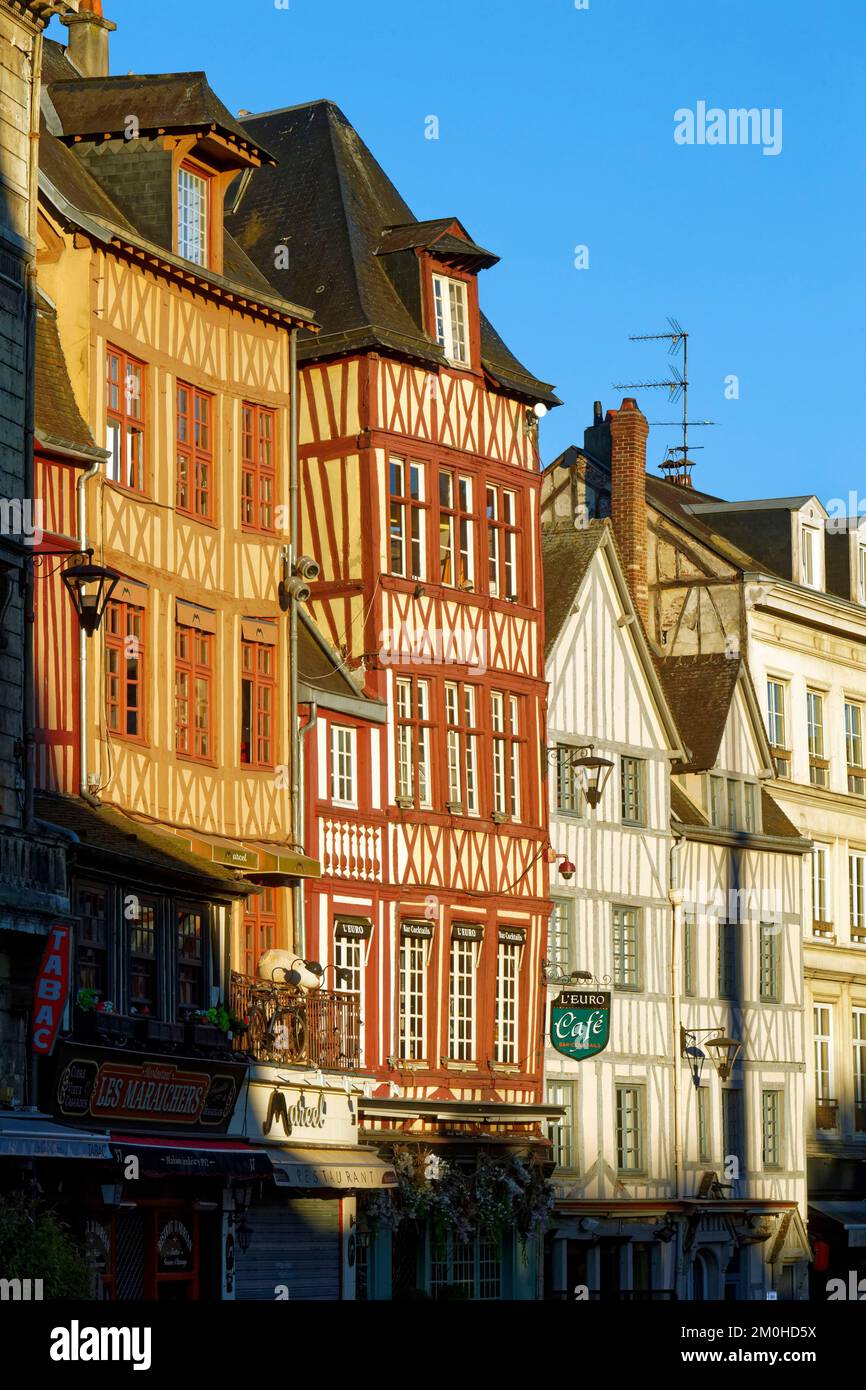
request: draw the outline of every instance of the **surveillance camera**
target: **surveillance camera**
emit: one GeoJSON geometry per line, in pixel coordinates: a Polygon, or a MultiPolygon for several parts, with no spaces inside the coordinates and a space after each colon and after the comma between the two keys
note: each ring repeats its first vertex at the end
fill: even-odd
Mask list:
{"type": "Polygon", "coordinates": [[[308,581],[313,581],[319,578],[321,572],[321,568],[318,562],[310,556],[301,555],[295,563],[293,568],[295,576],[308,581]]]}
{"type": "Polygon", "coordinates": [[[287,611],[292,600],[301,603],[307,603],[313,594],[310,586],[301,579],[296,577],[292,577],[286,581],[280,581],[278,594],[281,610],[287,611]]]}

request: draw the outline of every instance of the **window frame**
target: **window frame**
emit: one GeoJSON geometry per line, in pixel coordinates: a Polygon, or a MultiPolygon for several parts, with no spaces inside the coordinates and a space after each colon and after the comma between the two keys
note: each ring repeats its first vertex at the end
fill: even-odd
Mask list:
{"type": "Polygon", "coordinates": [[[611,905],[612,976],[613,988],[619,992],[638,993],[643,992],[643,913],[641,908],[631,904],[615,903],[611,905]],[[629,951],[625,931],[633,931],[633,950],[629,951]],[[633,980],[629,979],[629,958],[633,960],[633,980]],[[626,914],[634,920],[625,921],[626,914]]]}
{"type": "Polygon", "coordinates": [[[848,905],[849,909],[848,914],[849,936],[853,942],[862,943],[866,942],[866,851],[848,848],[848,878],[849,888],[848,905]]]}
{"type": "Polygon", "coordinates": [[[183,160],[176,170],[176,247],[178,256],[189,263],[205,269],[212,268],[214,231],[213,220],[213,191],[215,183],[214,175],[200,165],[190,160],[183,160]],[[198,256],[187,255],[187,242],[182,240],[182,228],[186,223],[182,216],[184,175],[189,182],[201,185],[201,202],[204,208],[203,225],[199,233],[198,256]]]}
{"type": "Polygon", "coordinates": [[[846,750],[847,781],[849,794],[861,797],[866,796],[866,767],[864,767],[864,705],[859,699],[846,697],[844,703],[845,738],[846,750]],[[854,754],[859,754],[859,759],[855,758],[854,754]]]}
{"type": "Polygon", "coordinates": [[[716,997],[722,1000],[730,1000],[739,998],[741,954],[741,939],[739,934],[742,929],[740,922],[720,918],[717,924],[717,988],[716,997]]]}
{"type": "Polygon", "coordinates": [[[522,603],[525,591],[522,557],[523,549],[523,529],[520,520],[524,495],[517,486],[500,483],[488,477],[484,485],[484,514],[487,531],[486,590],[489,597],[502,602],[522,603]],[[510,569],[513,587],[510,592],[505,589],[510,569]]]}
{"type": "Polygon", "coordinates": [[[491,783],[491,810],[493,819],[521,824],[526,822],[532,813],[531,807],[524,803],[524,790],[529,791],[525,771],[527,739],[524,730],[526,706],[524,696],[491,688],[490,693],[491,783]]]}
{"type": "Polygon", "coordinates": [[[395,780],[395,799],[398,805],[410,805],[417,809],[433,809],[436,797],[432,731],[435,726],[432,707],[433,682],[430,677],[395,676],[394,691],[395,780]],[[403,701],[408,690],[409,706],[403,701]],[[410,781],[405,780],[408,771],[410,781]]]}
{"type": "Polygon", "coordinates": [[[627,754],[620,754],[620,800],[621,822],[624,826],[637,827],[645,827],[647,823],[646,805],[647,797],[647,760],[627,754]],[[631,808],[636,808],[636,814],[630,814],[631,808]],[[634,769],[633,776],[629,775],[629,769],[634,769]],[[633,795],[629,784],[633,784],[633,795]]]}
{"type": "Polygon", "coordinates": [[[275,888],[263,887],[260,891],[249,895],[244,903],[243,914],[243,953],[245,973],[248,978],[256,978],[256,966],[261,955],[279,945],[279,915],[275,888]]]}
{"type": "Polygon", "coordinates": [[[816,926],[829,927],[833,925],[832,908],[832,896],[830,890],[830,878],[831,846],[815,841],[813,845],[811,870],[812,874],[812,907],[813,931],[816,926]],[[823,914],[817,916],[817,910],[820,905],[823,914]],[[823,873],[819,867],[823,866],[823,873]]]}
{"type": "Polygon", "coordinates": [[[147,660],[147,611],[143,605],[112,598],[106,606],[104,628],[104,692],[106,727],[111,738],[117,737],[141,745],[148,745],[148,689],[149,664],[147,660]],[[132,710],[137,711],[140,728],[135,732],[129,732],[126,727],[132,710]],[[131,638],[138,640],[137,655],[128,657],[126,643],[131,638]],[[123,631],[115,634],[111,625],[115,615],[119,615],[123,631]],[[117,671],[110,670],[110,653],[117,653],[119,658],[117,671]],[[132,620],[139,623],[139,632],[129,631],[130,616],[138,615],[132,620]],[[111,727],[112,711],[118,709],[119,727],[111,727]],[[117,700],[113,699],[110,693],[112,679],[117,681],[117,700]],[[138,662],[137,677],[130,678],[129,666],[138,662]],[[130,703],[130,689],[138,691],[138,704],[130,703]]]}
{"type": "Polygon", "coordinates": [[[519,1062],[520,990],[520,977],[524,945],[500,940],[497,944],[496,969],[496,987],[494,1021],[494,1060],[498,1065],[517,1066],[519,1062]]]}
{"type": "Polygon", "coordinates": [[[764,1171],[781,1171],[784,1166],[785,1129],[784,1122],[784,1091],[775,1087],[768,1087],[761,1090],[761,1119],[762,1165],[764,1171]]]}
{"type": "Polygon", "coordinates": [[[553,1161],[556,1169],[566,1172],[578,1172],[577,1140],[578,1136],[577,1081],[560,1075],[555,1077],[549,1076],[545,1079],[545,1097],[547,1104],[561,1106],[566,1113],[562,1120],[548,1124],[548,1135],[551,1141],[553,1161]],[[561,1161],[564,1154],[568,1161],[561,1161]]]}
{"type": "Polygon", "coordinates": [[[332,805],[348,809],[358,809],[358,731],[355,726],[342,724],[335,721],[329,721],[328,740],[329,790],[330,801],[332,805]],[[341,749],[336,746],[341,735],[348,735],[348,746],[341,749]],[[348,787],[351,794],[345,797],[337,794],[341,786],[348,787]],[[343,763],[342,771],[339,765],[341,758],[343,763]]]}
{"type": "Polygon", "coordinates": [[[105,386],[106,446],[111,456],[106,462],[106,477],[108,481],[132,493],[142,496],[148,495],[148,438],[147,421],[148,399],[147,364],[112,344],[105,343],[105,386]],[[139,456],[137,464],[138,481],[129,481],[129,440],[135,436],[139,441],[139,456]],[[117,381],[112,378],[111,365],[113,358],[118,362],[117,381]],[[128,384],[131,379],[138,381],[137,392],[130,391],[128,384]],[[117,429],[117,449],[113,443],[112,427],[117,429]],[[116,392],[117,405],[112,405],[112,392],[116,392]],[[137,405],[138,414],[131,409],[130,400],[137,405]]]}
{"type": "Polygon", "coordinates": [[[471,310],[469,286],[466,280],[448,275],[437,269],[431,273],[431,297],[433,320],[433,334],[451,366],[463,369],[472,369],[472,353],[471,310]],[[459,301],[462,314],[462,324],[454,325],[454,297],[459,301]],[[463,357],[456,352],[458,332],[462,335],[464,351],[463,357]]]}
{"type": "Polygon", "coordinates": [[[646,1105],[645,1100],[646,1086],[629,1080],[616,1080],[615,1085],[615,1135],[617,1170],[619,1176],[637,1176],[646,1172],[646,1105]],[[634,1097],[634,1124],[630,1127],[622,1122],[628,1119],[625,1098],[628,1094],[634,1097]],[[631,1148],[627,1142],[630,1132],[636,1134],[636,1141],[631,1148]],[[624,1162],[632,1151],[635,1155],[635,1163],[624,1162]]]}
{"type": "Polygon", "coordinates": [[[477,942],[452,936],[449,953],[448,1012],[448,1062],[474,1063],[476,1059],[477,1035],[477,942]],[[457,1006],[468,1003],[468,1015],[460,1016],[457,1006]],[[458,982],[468,983],[468,989],[457,990],[458,982]]]}
{"type": "Polygon", "coordinates": [[[216,634],[187,624],[175,622],[175,754],[183,759],[210,765],[215,764],[217,756],[213,725],[217,706],[214,698],[216,634]],[[199,680],[204,683],[206,691],[207,722],[203,732],[199,727],[197,713],[198,702],[197,687],[199,680]],[[188,694],[184,697],[188,708],[188,715],[185,725],[180,718],[181,697],[180,692],[181,676],[188,683],[188,694]],[[184,658],[181,654],[180,645],[184,635],[189,644],[192,655],[184,658]],[[209,661],[199,660],[198,643],[203,641],[209,655],[209,661]],[[189,743],[189,735],[192,731],[192,747],[182,747],[182,735],[185,731],[189,743]],[[209,751],[202,751],[203,738],[208,740],[209,751]]]}
{"type": "Polygon", "coordinates": [[[445,463],[439,463],[437,470],[436,520],[438,540],[438,558],[436,583],[463,592],[474,592],[476,588],[476,533],[477,519],[475,507],[475,475],[458,467],[445,463]],[[447,477],[450,487],[450,501],[443,503],[442,484],[447,477]],[[448,556],[452,577],[444,578],[443,556],[448,556]],[[468,489],[468,505],[464,506],[463,488],[468,489]],[[443,548],[443,532],[447,533],[447,546],[443,548]]]}
{"type": "Polygon", "coordinates": [[[427,578],[429,548],[427,534],[431,504],[428,498],[428,465],[426,461],[393,454],[388,457],[388,573],[410,582],[425,582],[427,578]],[[395,491],[395,472],[399,468],[401,491],[395,491]],[[400,547],[399,568],[395,567],[395,544],[400,547]],[[413,491],[417,477],[417,492],[413,491]]]}
{"type": "Polygon", "coordinates": [[[574,940],[573,936],[574,920],[574,900],[570,898],[561,898],[552,894],[550,898],[551,910],[548,918],[547,963],[558,965],[564,969],[570,964],[573,957],[574,940]],[[565,922],[564,929],[554,930],[553,920],[559,909],[565,909],[565,922]],[[560,949],[557,943],[557,938],[565,940],[564,949],[560,949]]]}
{"type": "Polygon", "coordinates": [[[778,1003],[782,995],[782,973],[783,965],[779,933],[775,924],[761,922],[758,926],[758,995],[761,1002],[778,1003]]]}
{"type": "Polygon", "coordinates": [[[782,780],[789,780],[791,775],[791,751],[788,745],[788,710],[789,690],[787,681],[775,676],[767,676],[767,719],[768,739],[773,757],[775,776],[782,780]]]}
{"type": "Polygon", "coordinates": [[[278,467],[278,422],[275,408],[244,400],[241,405],[241,527],[244,532],[272,536],[277,533],[276,522],[278,467]],[[262,425],[265,420],[270,421],[270,436],[262,432],[262,425]],[[269,461],[263,461],[263,446],[269,446],[270,452],[269,461]],[[270,518],[267,522],[263,518],[269,511],[270,518]]]}
{"type": "Polygon", "coordinates": [[[483,732],[479,722],[479,686],[473,683],[456,680],[445,680],[443,688],[445,711],[445,787],[447,791],[446,806],[451,814],[460,814],[478,818],[481,813],[479,773],[480,769],[479,751],[483,745],[483,732]]]}
{"type": "Polygon", "coordinates": [[[275,671],[277,647],[273,644],[251,640],[241,637],[241,688],[239,766],[243,770],[273,770],[276,764],[278,717],[278,691],[275,671]],[[250,684],[250,718],[247,759],[243,758],[245,707],[244,684],[250,684]],[[270,671],[261,671],[259,658],[264,653],[269,653],[270,671]],[[263,733],[263,722],[266,718],[270,721],[269,733],[263,733]],[[248,652],[253,653],[253,666],[247,666],[246,658],[248,652]],[[268,694],[267,708],[260,704],[260,698],[268,694]],[[263,745],[268,757],[262,757],[263,745]]]}
{"type": "Polygon", "coordinates": [[[431,938],[405,933],[401,927],[398,954],[398,1055],[401,1062],[418,1064],[427,1061],[429,1018],[429,966],[431,938]],[[410,1008],[410,1002],[419,1007],[410,1008]]]}
{"type": "Polygon", "coordinates": [[[183,515],[202,522],[214,523],[216,518],[214,494],[216,478],[215,464],[216,450],[214,437],[216,413],[214,393],[203,390],[185,381],[177,379],[175,395],[175,440],[176,510],[183,515]],[[186,489],[191,501],[182,502],[182,460],[186,463],[187,471],[186,489]],[[207,418],[202,424],[198,414],[199,403],[207,403],[207,418]],[[186,421],[188,440],[181,440],[181,421],[186,421]],[[200,442],[200,431],[207,431],[208,448],[204,447],[200,442]],[[184,411],[181,407],[181,395],[188,392],[188,408],[184,411]],[[200,470],[206,470],[206,485],[200,485],[200,470]],[[203,497],[203,505],[198,505],[203,497]]]}

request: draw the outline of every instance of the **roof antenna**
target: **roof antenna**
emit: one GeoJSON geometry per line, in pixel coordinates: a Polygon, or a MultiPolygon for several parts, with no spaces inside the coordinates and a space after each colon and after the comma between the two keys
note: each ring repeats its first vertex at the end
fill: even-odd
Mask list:
{"type": "MultiPolygon", "coordinates": [[[[716,422],[709,420],[688,420],[688,331],[684,330],[675,318],[668,317],[669,331],[655,334],[631,335],[629,341],[670,341],[669,356],[682,350],[682,370],[672,363],[669,380],[614,383],[615,390],[638,389],[668,389],[671,404],[683,399],[683,413],[681,421],[667,422],[649,422],[653,425],[666,428],[675,427],[682,430],[682,445],[667,446],[665,457],[660,466],[668,481],[682,487],[692,487],[691,472],[695,462],[689,458],[688,431],[690,427],[714,426],[716,422]]],[[[691,446],[693,450],[704,446],[691,446]]]]}

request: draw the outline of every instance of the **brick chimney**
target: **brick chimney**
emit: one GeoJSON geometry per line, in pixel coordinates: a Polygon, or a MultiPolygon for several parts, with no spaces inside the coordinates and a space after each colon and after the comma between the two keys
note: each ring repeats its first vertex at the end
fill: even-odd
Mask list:
{"type": "Polygon", "coordinates": [[[101,0],[81,0],[78,13],[61,18],[61,23],[69,29],[68,56],[84,78],[109,77],[109,35],[118,26],[103,17],[101,0]]]}
{"type": "Polygon", "coordinates": [[[608,412],[611,446],[611,507],[613,526],[623,560],[626,577],[635,606],[646,626],[648,619],[646,473],[646,443],[650,426],[634,398],[624,398],[619,410],[608,412]]]}

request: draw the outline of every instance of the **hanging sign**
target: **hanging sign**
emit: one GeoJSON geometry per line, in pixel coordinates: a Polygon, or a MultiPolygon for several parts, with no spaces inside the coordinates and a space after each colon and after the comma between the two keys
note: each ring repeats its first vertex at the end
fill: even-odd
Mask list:
{"type": "Polygon", "coordinates": [[[484,933],[484,928],[482,924],[477,924],[457,922],[452,924],[452,940],[462,940],[475,942],[479,942],[483,941],[484,933]]]}
{"type": "Polygon", "coordinates": [[[570,991],[562,991],[553,1002],[551,1013],[551,1042],[555,1049],[573,1060],[582,1060],[597,1055],[605,1049],[609,1041],[611,996],[609,991],[570,991]]]}
{"type": "Polygon", "coordinates": [[[68,996],[70,980],[71,930],[70,925],[54,924],[50,928],[35,986],[34,997],[32,1037],[33,1052],[49,1056],[53,1051],[68,996]]]}
{"type": "Polygon", "coordinates": [[[433,938],[434,932],[434,923],[428,920],[410,919],[402,919],[401,924],[401,935],[402,939],[411,938],[429,940],[433,938]]]}
{"type": "Polygon", "coordinates": [[[335,936],[339,938],[354,938],[368,940],[372,933],[372,923],[369,919],[343,916],[339,916],[335,922],[335,936]]]}
{"type": "Polygon", "coordinates": [[[498,930],[498,941],[502,944],[511,944],[524,945],[526,938],[526,928],[505,927],[500,926],[498,930]]]}

